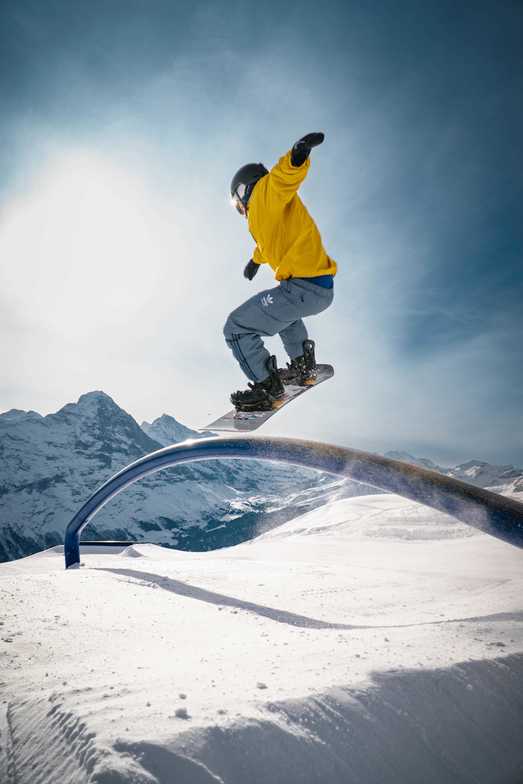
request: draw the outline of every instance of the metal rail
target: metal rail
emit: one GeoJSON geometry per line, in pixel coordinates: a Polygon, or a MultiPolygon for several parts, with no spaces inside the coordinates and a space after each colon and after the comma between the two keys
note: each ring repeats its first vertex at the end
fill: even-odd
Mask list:
{"type": "Polygon", "coordinates": [[[134,462],[116,474],[91,495],[67,526],[64,547],[66,568],[80,564],[80,535],[85,526],[106,503],[126,487],[149,474],[187,462],[223,458],[253,459],[285,462],[336,474],[405,497],[446,513],[474,527],[516,546],[523,547],[523,504],[516,501],[426,469],[365,452],[312,441],[267,437],[217,438],[190,440],[156,451],[134,462]]]}

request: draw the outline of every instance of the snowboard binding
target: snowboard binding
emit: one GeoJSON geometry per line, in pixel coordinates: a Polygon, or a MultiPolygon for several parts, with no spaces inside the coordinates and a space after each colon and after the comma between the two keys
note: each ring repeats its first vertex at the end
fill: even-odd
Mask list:
{"type": "Polygon", "coordinates": [[[275,356],[271,356],[267,362],[267,367],[269,374],[267,378],[259,382],[249,382],[247,390],[235,392],[231,394],[230,398],[237,411],[268,411],[279,408],[283,404],[283,400],[285,392],[284,386],[280,377],[275,356]]]}
{"type": "Polygon", "coordinates": [[[284,385],[301,386],[310,386],[315,384],[317,379],[317,367],[315,357],[315,345],[313,340],[305,340],[303,343],[303,354],[287,363],[287,368],[278,370],[280,378],[284,385]]]}

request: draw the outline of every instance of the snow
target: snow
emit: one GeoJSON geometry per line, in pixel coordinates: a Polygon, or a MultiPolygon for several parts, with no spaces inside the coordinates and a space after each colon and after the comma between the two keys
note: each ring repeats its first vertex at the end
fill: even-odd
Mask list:
{"type": "Polygon", "coordinates": [[[439,782],[517,782],[523,775],[523,552],[444,516],[389,494],[336,499],[246,543],[212,552],[188,553],[144,543],[113,549],[84,548],[81,569],[65,571],[60,547],[0,566],[2,614],[0,630],[0,780],[9,784],[74,784],[256,782],[357,782],[361,784],[439,782]]]}

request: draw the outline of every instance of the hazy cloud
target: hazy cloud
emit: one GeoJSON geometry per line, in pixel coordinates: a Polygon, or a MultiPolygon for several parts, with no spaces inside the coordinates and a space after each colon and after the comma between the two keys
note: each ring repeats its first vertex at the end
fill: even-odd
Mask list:
{"type": "MultiPolygon", "coordinates": [[[[336,364],[336,380],[273,421],[269,431],[338,441],[371,449],[406,448],[440,459],[481,458],[522,462],[521,262],[523,249],[523,129],[522,8],[515,3],[477,3],[470,9],[448,2],[384,2],[378,8],[340,2],[279,4],[134,2],[42,3],[22,1],[2,3],[0,88],[3,94],[0,205],[1,408],[22,407],[50,411],[92,388],[103,388],[136,417],[150,419],[165,410],[195,426],[224,409],[230,391],[245,382],[221,336],[226,314],[255,290],[273,285],[265,269],[249,287],[240,273],[253,248],[246,226],[227,203],[227,187],[235,168],[250,159],[272,164],[302,132],[321,128],[328,134],[325,145],[313,153],[313,167],[302,192],[340,269],[333,308],[309,323],[322,357],[336,364]]],[[[277,340],[270,343],[284,359],[277,340]]]]}

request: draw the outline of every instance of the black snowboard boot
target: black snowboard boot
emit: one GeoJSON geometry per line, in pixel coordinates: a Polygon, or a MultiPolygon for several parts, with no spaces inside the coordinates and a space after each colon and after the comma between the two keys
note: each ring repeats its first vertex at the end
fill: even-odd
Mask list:
{"type": "Polygon", "coordinates": [[[304,354],[290,361],[292,362],[287,364],[287,368],[278,370],[280,378],[284,385],[305,386],[312,385],[316,382],[317,376],[317,370],[315,358],[315,345],[313,340],[305,340],[303,343],[304,354]]]}
{"type": "Polygon", "coordinates": [[[283,384],[280,378],[275,355],[271,356],[267,362],[267,367],[269,374],[267,378],[260,382],[248,383],[249,389],[244,391],[238,391],[231,394],[230,398],[235,407],[239,411],[266,411],[278,407],[278,401],[282,399],[285,392],[283,384]]]}

